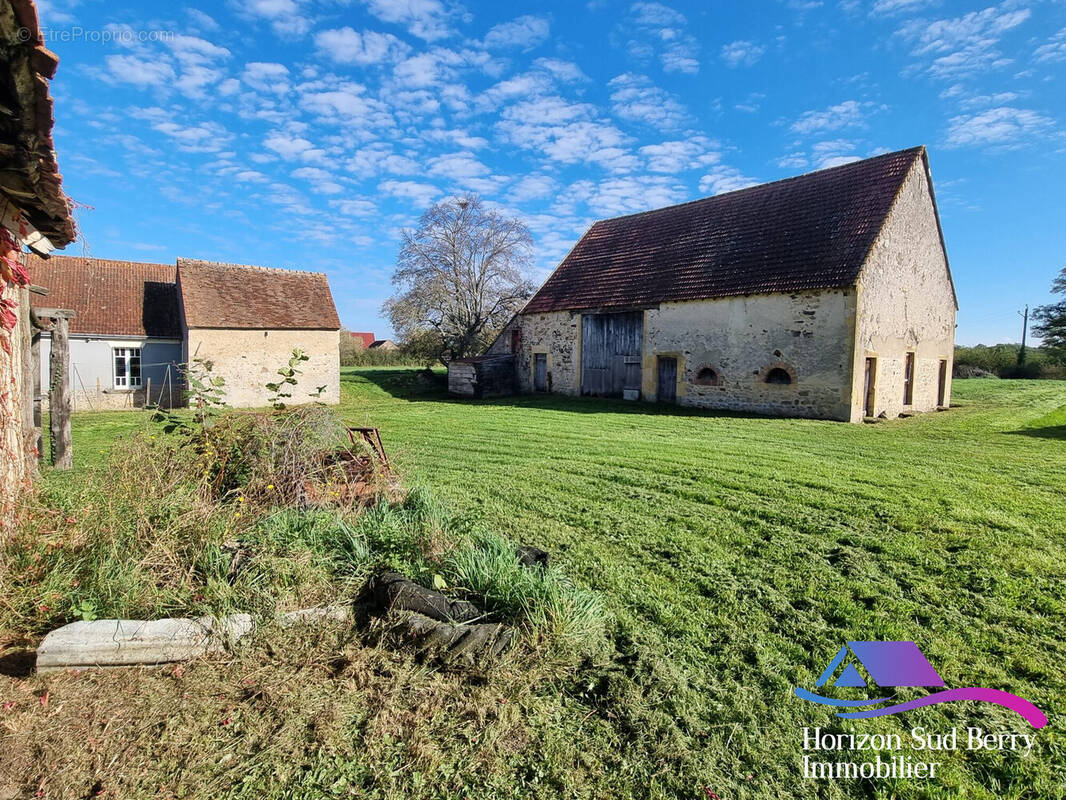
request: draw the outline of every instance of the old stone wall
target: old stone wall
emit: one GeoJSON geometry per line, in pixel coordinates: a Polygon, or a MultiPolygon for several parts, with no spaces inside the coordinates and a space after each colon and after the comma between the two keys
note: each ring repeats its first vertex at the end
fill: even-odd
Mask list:
{"type": "Polygon", "coordinates": [[[302,372],[287,404],[296,405],[317,401],[336,405],[340,400],[339,377],[339,331],[307,330],[266,330],[190,329],[187,338],[187,360],[202,358],[212,361],[212,374],[225,378],[226,404],[235,407],[259,407],[267,405],[270,394],[264,384],[280,381],[277,370],[286,365],[294,348],[301,348],[310,359],[298,367],[302,372]],[[321,397],[313,398],[309,395],[323,384],[326,388],[321,397]]]}
{"type": "Polygon", "coordinates": [[[671,357],[677,360],[676,398],[679,405],[783,415],[847,420],[850,408],[854,297],[851,291],[836,290],[789,295],[773,294],[664,304],[645,313],[642,398],[653,401],[658,398],[658,357],[671,357]],[[767,377],[774,368],[782,370],[792,379],[787,385],[766,382],[767,377]]]}
{"type": "Polygon", "coordinates": [[[933,410],[938,406],[940,361],[945,361],[947,380],[943,405],[950,404],[950,379],[953,363],[956,308],[949,271],[939,234],[934,208],[924,164],[918,159],[906,181],[860,275],[857,292],[857,315],[853,402],[850,417],[857,421],[865,414],[865,358],[876,358],[873,404],[874,416],[896,417],[900,414],[933,410]],[[904,404],[904,372],[907,353],[914,353],[915,372],[912,403],[904,404]]]}
{"type": "Polygon", "coordinates": [[[509,325],[497,340],[496,344],[504,353],[511,340],[511,329],[517,325],[520,329],[520,346],[515,356],[516,385],[519,392],[533,392],[534,383],[534,358],[536,354],[546,354],[547,380],[550,392],[569,395],[580,395],[580,356],[581,316],[579,312],[564,312],[522,315],[509,325]]]}
{"type": "MultiPolygon", "coordinates": [[[[850,418],[854,330],[854,292],[839,290],[789,295],[763,295],[665,304],[645,311],[641,399],[657,401],[658,357],[671,357],[677,360],[676,402],[681,405],[795,416],[846,419],[850,418]],[[773,368],[783,369],[793,379],[790,385],[766,383],[766,377],[773,368]]],[[[519,325],[521,343],[516,366],[520,392],[533,391],[533,359],[537,353],[546,353],[550,391],[563,394],[580,394],[581,313],[575,311],[524,315],[512,325],[519,325]]],[[[501,352],[512,339],[506,330],[493,347],[501,352]]]]}
{"type": "Polygon", "coordinates": [[[13,514],[19,495],[28,487],[33,454],[27,451],[29,440],[24,429],[24,403],[32,403],[32,387],[26,386],[24,360],[28,355],[24,347],[29,324],[27,311],[29,303],[27,290],[15,287],[0,288],[0,295],[18,303],[17,316],[18,320],[12,332],[0,328],[0,541],[12,530],[13,514]]]}

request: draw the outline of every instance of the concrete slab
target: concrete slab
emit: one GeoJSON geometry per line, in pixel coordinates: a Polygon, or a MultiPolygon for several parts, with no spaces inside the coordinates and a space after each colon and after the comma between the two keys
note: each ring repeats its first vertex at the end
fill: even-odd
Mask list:
{"type": "Polygon", "coordinates": [[[56,670],[161,664],[187,660],[218,652],[233,645],[255,627],[250,614],[234,614],[218,620],[207,617],[196,619],[126,620],[110,619],[75,622],[53,631],[46,636],[37,650],[37,672],[42,673],[56,670]]]}

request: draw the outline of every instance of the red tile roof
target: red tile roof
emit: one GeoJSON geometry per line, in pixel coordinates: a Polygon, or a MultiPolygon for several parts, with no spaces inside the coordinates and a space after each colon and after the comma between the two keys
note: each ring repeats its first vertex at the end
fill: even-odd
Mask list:
{"type": "Polygon", "coordinates": [[[33,308],[61,308],[74,310],[77,314],[70,324],[70,333],[85,334],[178,338],[182,337],[177,299],[176,267],[167,265],[64,256],[52,256],[46,260],[33,255],[27,255],[27,265],[33,283],[50,289],[48,296],[31,295],[33,308]]]}
{"type": "Polygon", "coordinates": [[[364,349],[369,348],[375,340],[374,334],[370,332],[350,332],[351,337],[361,340],[364,349]]]}
{"type": "Polygon", "coordinates": [[[179,258],[177,262],[180,294],[184,309],[186,325],[190,328],[279,329],[316,329],[339,330],[340,324],[326,276],[321,273],[297,271],[179,258]]]}
{"type": "Polygon", "coordinates": [[[44,47],[36,6],[32,0],[0,0],[0,45],[4,50],[4,95],[5,113],[0,116],[0,149],[4,160],[1,197],[8,197],[22,210],[26,219],[56,247],[62,248],[75,239],[75,230],[70,201],[63,191],[53,141],[53,104],[48,81],[54,77],[58,64],[58,57],[44,47]]]}
{"type": "Polygon", "coordinates": [[[908,172],[919,158],[926,159],[924,147],[918,147],[684,204],[595,223],[524,308],[524,313],[649,305],[664,301],[689,300],[762,293],[791,292],[852,286],[908,172]]]}

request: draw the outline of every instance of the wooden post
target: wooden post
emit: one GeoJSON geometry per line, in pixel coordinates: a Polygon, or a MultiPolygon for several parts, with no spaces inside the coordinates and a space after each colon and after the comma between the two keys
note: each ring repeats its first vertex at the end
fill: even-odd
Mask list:
{"type": "Polygon", "coordinates": [[[69,347],[69,318],[65,315],[57,315],[52,333],[50,357],[50,404],[51,458],[53,466],[58,469],[72,469],[73,459],[71,435],[71,418],[72,404],[70,382],[69,347]]]}
{"type": "Polygon", "coordinates": [[[35,448],[38,464],[43,464],[46,457],[43,444],[42,417],[41,355],[41,334],[39,330],[34,330],[31,341],[31,359],[33,372],[32,383],[33,400],[32,405],[33,424],[35,433],[35,448]]]}

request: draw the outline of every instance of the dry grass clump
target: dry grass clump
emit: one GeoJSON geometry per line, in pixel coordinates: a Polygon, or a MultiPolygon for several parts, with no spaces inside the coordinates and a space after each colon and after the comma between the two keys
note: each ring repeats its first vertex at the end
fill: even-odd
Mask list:
{"type": "Polygon", "coordinates": [[[258,413],[229,413],[220,417],[214,425],[193,431],[188,436],[188,446],[199,453],[205,487],[211,499],[223,501],[239,496],[245,501],[264,507],[341,507],[352,508],[373,505],[381,499],[394,500],[402,494],[399,482],[372,446],[359,436],[349,436],[348,430],[333,411],[321,406],[305,406],[289,410],[258,413]]]}

